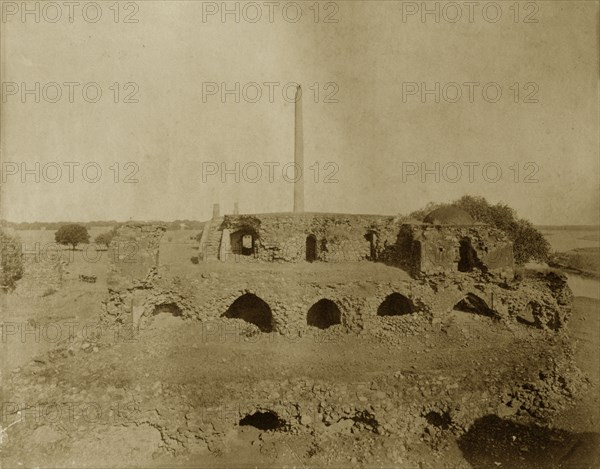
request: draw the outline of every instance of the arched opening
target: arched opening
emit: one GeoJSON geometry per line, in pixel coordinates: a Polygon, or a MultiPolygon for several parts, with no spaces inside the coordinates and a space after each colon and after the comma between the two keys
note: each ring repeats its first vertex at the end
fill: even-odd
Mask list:
{"type": "Polygon", "coordinates": [[[254,255],[256,252],[256,242],[258,237],[255,231],[249,227],[244,227],[235,231],[230,234],[230,244],[232,253],[237,255],[250,256],[254,255]]]}
{"type": "MultiPolygon", "coordinates": [[[[151,312],[139,318],[139,323],[140,327],[145,327],[150,326],[158,329],[171,327],[180,324],[182,315],[182,311],[178,305],[174,302],[162,303],[154,306],[151,312]]],[[[136,309],[134,306],[134,322],[137,322],[136,315],[136,309]]]]}
{"type": "Polygon", "coordinates": [[[471,240],[468,238],[464,238],[460,240],[459,251],[459,255],[458,270],[461,272],[468,272],[472,271],[476,267],[480,267],[480,262],[476,252],[471,243],[471,240]]]}
{"type": "Polygon", "coordinates": [[[476,295],[468,293],[465,297],[456,304],[453,309],[459,311],[482,315],[489,317],[495,317],[496,315],[493,310],[489,307],[485,301],[476,295]]]}
{"type": "Polygon", "coordinates": [[[229,318],[237,318],[242,319],[257,326],[263,332],[271,332],[273,325],[272,311],[266,302],[254,294],[246,293],[235,300],[222,316],[229,318]]]}
{"type": "Polygon", "coordinates": [[[377,233],[373,231],[368,231],[364,236],[364,238],[368,241],[369,245],[369,254],[368,259],[372,261],[376,261],[377,259],[377,248],[376,250],[377,242],[377,233]]]}
{"type": "Polygon", "coordinates": [[[380,305],[377,312],[377,316],[393,316],[410,314],[415,310],[410,299],[403,295],[398,293],[392,293],[386,297],[380,305]]]}
{"type": "Polygon", "coordinates": [[[310,308],[307,315],[307,325],[323,329],[325,329],[336,324],[341,324],[341,312],[337,305],[333,301],[326,299],[321,299],[310,308]]]}
{"type": "Polygon", "coordinates": [[[156,315],[162,313],[166,313],[170,315],[177,316],[181,316],[182,312],[178,305],[174,303],[165,303],[163,304],[159,304],[154,307],[152,315],[156,315]]]}
{"type": "Polygon", "coordinates": [[[307,236],[306,241],[306,261],[308,262],[312,262],[316,261],[317,257],[317,241],[315,236],[311,234],[307,236]]]}

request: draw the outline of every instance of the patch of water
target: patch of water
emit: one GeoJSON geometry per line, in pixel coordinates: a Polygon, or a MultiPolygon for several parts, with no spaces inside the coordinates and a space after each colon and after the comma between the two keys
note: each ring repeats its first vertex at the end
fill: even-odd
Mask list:
{"type": "MultiPolygon", "coordinates": [[[[567,277],[569,286],[575,296],[582,296],[596,299],[600,299],[600,279],[591,278],[572,273],[564,272],[567,277]]],[[[545,263],[530,262],[525,264],[525,268],[543,271],[551,270],[555,270],[557,269],[552,269],[545,263]]]]}
{"type": "Polygon", "coordinates": [[[600,299],[600,280],[592,278],[580,276],[580,275],[569,273],[567,273],[568,280],[568,284],[572,291],[575,296],[582,296],[596,299],[600,299]]]}
{"type": "Polygon", "coordinates": [[[552,250],[562,252],[577,248],[600,247],[600,240],[597,239],[598,233],[598,229],[592,229],[590,230],[542,230],[542,234],[546,237],[551,246],[552,250]]]}

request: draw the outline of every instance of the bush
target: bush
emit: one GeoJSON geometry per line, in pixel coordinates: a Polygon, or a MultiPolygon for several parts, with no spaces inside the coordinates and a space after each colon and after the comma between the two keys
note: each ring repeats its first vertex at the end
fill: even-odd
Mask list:
{"type": "Polygon", "coordinates": [[[106,248],[108,248],[113,239],[116,235],[117,230],[113,228],[109,231],[100,234],[93,240],[97,244],[102,244],[106,246],[106,248]]]}
{"type": "Polygon", "coordinates": [[[0,262],[0,286],[12,289],[15,287],[16,283],[23,275],[23,262],[22,251],[18,240],[0,231],[0,253],[1,257],[0,262]]]}

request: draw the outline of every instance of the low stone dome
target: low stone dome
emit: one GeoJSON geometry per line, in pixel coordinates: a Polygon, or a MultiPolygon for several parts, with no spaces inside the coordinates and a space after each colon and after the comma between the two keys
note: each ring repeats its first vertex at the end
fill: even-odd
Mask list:
{"type": "Polygon", "coordinates": [[[424,222],[437,225],[472,225],[476,223],[471,216],[466,211],[454,206],[450,206],[446,207],[443,207],[436,209],[431,212],[424,218],[424,222]]]}

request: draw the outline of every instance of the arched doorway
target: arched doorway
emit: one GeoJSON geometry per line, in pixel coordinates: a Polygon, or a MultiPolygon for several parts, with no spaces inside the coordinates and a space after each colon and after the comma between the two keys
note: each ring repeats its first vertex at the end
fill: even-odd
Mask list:
{"type": "Polygon", "coordinates": [[[341,324],[341,312],[337,305],[332,301],[328,299],[321,299],[310,308],[307,314],[307,325],[323,329],[325,329],[336,324],[341,324]]]}
{"type": "Polygon", "coordinates": [[[471,240],[468,238],[464,238],[460,240],[459,249],[459,255],[458,270],[461,272],[468,272],[472,271],[475,267],[479,267],[480,263],[476,252],[471,243],[471,240]]]}
{"type": "Polygon", "coordinates": [[[306,262],[313,262],[317,260],[317,241],[315,236],[311,234],[307,236],[306,241],[306,262]]]}
{"type": "Polygon", "coordinates": [[[256,295],[250,293],[246,293],[235,300],[222,316],[229,318],[237,318],[242,319],[257,326],[263,332],[272,332],[273,328],[273,319],[271,309],[267,303],[256,295]]]}
{"type": "Polygon", "coordinates": [[[230,244],[232,253],[235,254],[245,256],[253,256],[256,252],[256,242],[258,237],[255,231],[252,228],[244,227],[235,231],[230,234],[230,244]]]}
{"type": "Polygon", "coordinates": [[[410,314],[415,310],[410,299],[403,295],[398,293],[392,293],[386,297],[380,305],[377,312],[377,316],[393,316],[410,314]]]}
{"type": "Polygon", "coordinates": [[[455,305],[453,309],[459,311],[482,315],[489,317],[496,317],[496,313],[491,309],[483,299],[472,293],[469,293],[455,305]]]}

